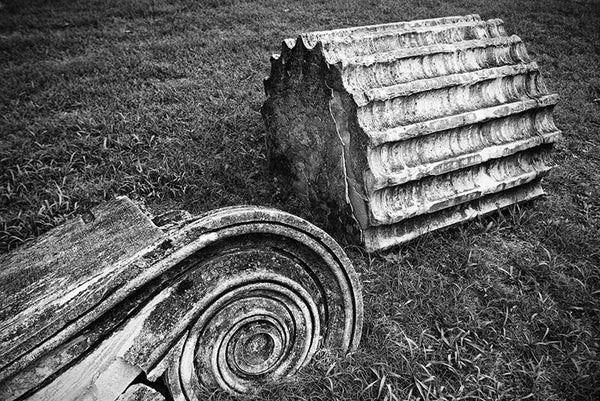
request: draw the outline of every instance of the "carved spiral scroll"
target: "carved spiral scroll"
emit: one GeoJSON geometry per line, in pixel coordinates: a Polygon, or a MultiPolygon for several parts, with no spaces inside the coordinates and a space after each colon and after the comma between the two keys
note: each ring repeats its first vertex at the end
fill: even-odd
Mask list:
{"type": "MultiPolygon", "coordinates": [[[[188,297],[195,297],[195,314],[177,348],[171,351],[167,375],[167,384],[175,399],[199,400],[202,387],[219,387],[234,393],[248,392],[262,384],[293,374],[308,363],[320,347],[335,348],[347,352],[356,348],[360,339],[362,324],[362,299],[358,278],[343,250],[325,233],[304,220],[286,213],[269,209],[247,207],[220,210],[202,219],[198,227],[204,229],[208,218],[214,226],[223,227],[214,231],[214,242],[181,261],[188,273],[172,288],[188,297]]],[[[193,226],[187,231],[194,232],[193,226]]]]}
{"type": "MultiPolygon", "coordinates": [[[[173,212],[153,223],[129,199],[119,199],[96,210],[98,217],[90,226],[78,221],[55,231],[35,248],[40,270],[49,272],[45,280],[58,289],[56,276],[72,280],[67,290],[38,294],[38,316],[29,311],[30,318],[39,317],[35,324],[27,326],[34,334],[53,324],[63,324],[53,336],[41,338],[35,348],[20,359],[17,351],[11,356],[14,360],[0,370],[0,400],[72,401],[86,399],[113,401],[122,396],[129,400],[141,391],[140,384],[154,386],[154,392],[165,393],[158,379],[162,376],[175,400],[200,400],[209,388],[222,388],[233,393],[243,393],[296,372],[310,361],[317,349],[324,346],[346,352],[357,348],[361,334],[363,306],[358,278],[347,256],[335,241],[325,233],[302,219],[277,210],[253,207],[226,208],[195,217],[185,213],[173,212]],[[83,262],[78,278],[73,280],[69,266],[97,254],[106,256],[91,268],[83,262]],[[74,248],[68,259],[46,259],[48,238],[54,240],[51,254],[63,255],[74,248]],[[101,239],[113,235],[110,244],[127,252],[113,251],[101,239]],[[60,308],[48,309],[46,299],[51,295],[60,308]],[[78,241],[74,247],[71,240],[59,241],[67,233],[78,241]],[[59,263],[56,268],[49,261],[59,263]]],[[[15,256],[27,263],[31,248],[15,256]]],[[[23,293],[40,286],[34,281],[23,293]]],[[[13,267],[13,278],[21,273],[13,267]]]]}

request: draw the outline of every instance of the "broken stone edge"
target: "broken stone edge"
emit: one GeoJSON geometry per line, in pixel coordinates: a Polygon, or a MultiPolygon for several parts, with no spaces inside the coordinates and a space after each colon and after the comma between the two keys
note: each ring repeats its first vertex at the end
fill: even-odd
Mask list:
{"type": "Polygon", "coordinates": [[[552,111],[558,100],[558,95],[548,93],[536,63],[531,61],[519,36],[507,36],[501,20],[482,21],[477,14],[308,33],[283,41],[280,53],[271,57],[271,74],[265,81],[266,101],[261,111],[267,128],[267,141],[270,159],[276,161],[276,168],[290,175],[297,191],[311,201],[323,201],[337,205],[339,214],[354,219],[368,251],[383,250],[421,235],[543,195],[540,180],[550,169],[550,146],[562,136],[552,120],[552,111]],[[421,60],[425,76],[411,81],[393,81],[403,69],[417,65],[412,60],[421,60]],[[439,102],[451,90],[457,91],[475,87],[475,92],[465,94],[456,107],[439,102]],[[426,64],[439,55],[454,55],[459,62],[455,65],[426,64]],[[453,188],[445,194],[434,192],[449,179],[453,188]],[[427,68],[446,70],[441,76],[427,77],[427,68]],[[419,106],[419,97],[430,96],[431,108],[419,106]],[[434,194],[435,201],[425,203],[419,193],[434,194]],[[459,63],[465,53],[470,63],[480,63],[478,68],[459,63]],[[442,152],[438,143],[450,141],[449,152],[442,152]],[[470,186],[469,182],[476,174],[481,185],[470,186]],[[491,56],[497,66],[484,68],[491,56]],[[489,171],[501,171],[505,175],[495,178],[489,171]],[[504,100],[494,103],[487,96],[496,96],[504,100]],[[403,106],[404,98],[417,103],[403,106]],[[396,45],[400,37],[408,47],[396,45]],[[436,108],[447,108],[448,112],[437,112],[436,108]],[[522,171],[515,175],[510,169],[522,171]]]}

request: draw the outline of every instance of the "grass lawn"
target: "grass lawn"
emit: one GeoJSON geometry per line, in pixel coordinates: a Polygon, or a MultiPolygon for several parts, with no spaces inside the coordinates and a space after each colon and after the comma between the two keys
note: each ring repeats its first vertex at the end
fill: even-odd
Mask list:
{"type": "MultiPolygon", "coordinates": [[[[151,213],[177,208],[197,213],[227,205],[252,204],[273,206],[299,215],[327,229],[327,212],[309,208],[267,170],[264,127],[259,110],[265,98],[262,81],[269,73],[269,56],[279,48],[281,40],[306,31],[479,12],[483,18],[503,18],[509,34],[519,34],[538,63],[551,91],[562,95],[554,117],[565,135],[553,154],[558,167],[544,180],[548,197],[499,214],[429,235],[387,252],[371,256],[355,245],[344,245],[363,281],[366,319],[360,350],[345,359],[324,351],[299,376],[264,390],[260,399],[490,399],[571,400],[600,399],[600,65],[600,2],[596,0],[498,0],[491,2],[483,0],[354,0],[340,1],[128,0],[48,1],[0,0],[0,248],[3,253],[59,224],[64,219],[118,194],[145,200],[151,213]]],[[[229,398],[218,391],[213,398],[229,398]]]]}

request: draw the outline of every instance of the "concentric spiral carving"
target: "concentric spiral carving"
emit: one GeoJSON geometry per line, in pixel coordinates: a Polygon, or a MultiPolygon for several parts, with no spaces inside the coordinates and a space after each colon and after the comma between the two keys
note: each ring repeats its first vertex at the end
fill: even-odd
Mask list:
{"type": "Polygon", "coordinates": [[[176,399],[196,399],[201,386],[222,388],[235,393],[247,392],[260,385],[294,373],[309,362],[316,350],[322,346],[348,351],[355,348],[359,341],[362,316],[362,303],[357,279],[345,254],[326,234],[303,221],[288,214],[262,209],[258,216],[253,208],[232,211],[242,223],[219,233],[220,240],[183,261],[194,266],[187,280],[188,291],[199,291],[205,293],[199,303],[206,306],[190,326],[180,347],[172,358],[168,368],[168,385],[176,399]],[[206,281],[211,281],[210,290],[206,292],[206,281]]]}
{"type": "Polygon", "coordinates": [[[136,393],[150,394],[158,401],[162,396],[148,386],[163,379],[175,400],[203,400],[202,390],[218,388],[234,393],[243,393],[296,372],[310,361],[317,349],[324,346],[346,352],[357,348],[361,335],[363,306],[359,281],[347,256],[335,241],[325,233],[302,219],[277,210],[254,207],[225,208],[197,217],[178,212],[150,221],[128,198],[121,198],[92,210],[96,219],[89,223],[75,221],[48,234],[39,244],[8,256],[9,266],[5,277],[16,277],[23,272],[40,271],[45,273],[18,292],[5,296],[7,301],[19,299],[25,307],[15,313],[14,326],[20,322],[23,329],[14,330],[7,324],[2,338],[19,340],[0,344],[6,349],[0,374],[0,398],[8,401],[25,399],[50,401],[135,399],[136,393]],[[106,259],[95,259],[95,264],[86,263],[92,255],[103,255],[106,259]],[[135,380],[140,377],[148,379],[142,385],[135,380]],[[39,327],[52,332],[48,335],[39,327]]]}

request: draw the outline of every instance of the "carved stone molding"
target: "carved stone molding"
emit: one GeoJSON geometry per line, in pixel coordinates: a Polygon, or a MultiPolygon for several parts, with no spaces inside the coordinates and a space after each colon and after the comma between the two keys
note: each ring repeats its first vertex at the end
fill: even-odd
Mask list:
{"type": "Polygon", "coordinates": [[[309,199],[316,199],[337,205],[339,213],[352,216],[360,230],[368,251],[388,248],[421,235],[544,194],[539,181],[549,170],[548,152],[561,133],[553,123],[552,112],[558,97],[547,90],[536,63],[532,61],[519,36],[507,36],[501,20],[482,21],[478,14],[308,33],[283,41],[281,52],[271,58],[271,76],[265,80],[267,99],[262,110],[267,129],[271,163],[291,176],[295,188],[309,199]]]}
{"type": "Polygon", "coordinates": [[[317,349],[325,347],[347,352],[356,349],[360,340],[363,314],[361,288],[349,258],[331,237],[305,220],[278,210],[250,206],[219,209],[200,216],[192,216],[184,212],[172,212],[152,220],[128,199],[123,197],[93,209],[90,215],[65,223],[35,241],[0,258],[0,399],[62,400],[161,399],[162,395],[135,381],[141,377],[146,385],[162,377],[174,399],[196,400],[201,387],[222,388],[234,393],[248,392],[265,383],[293,374],[309,362],[317,349]]]}

